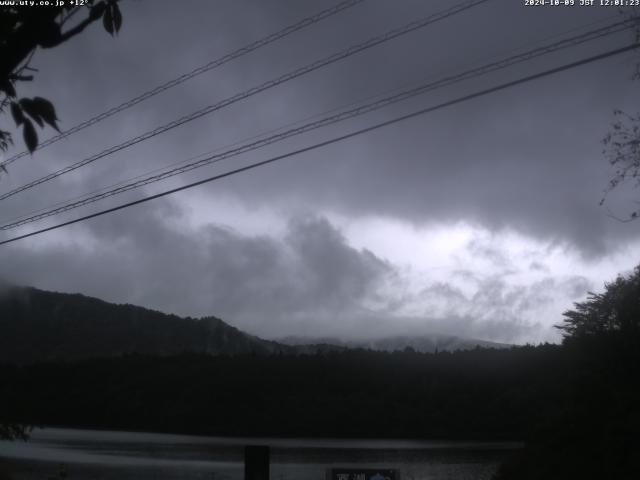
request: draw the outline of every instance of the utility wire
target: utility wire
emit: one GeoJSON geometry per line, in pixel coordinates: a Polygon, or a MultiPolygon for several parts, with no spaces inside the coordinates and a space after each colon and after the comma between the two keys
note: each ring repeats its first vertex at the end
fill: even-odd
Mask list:
{"type": "MultiPolygon", "coordinates": [[[[212,154],[273,133],[280,132],[294,126],[353,106],[403,90],[418,83],[414,80],[366,97],[362,97],[357,100],[293,121],[276,128],[269,129],[215,148],[191,157],[159,167],[119,181],[62,201],[57,202],[47,207],[34,209],[26,213],[8,218],[2,221],[10,222],[43,212],[76,200],[80,200],[117,187],[152,174],[163,171],[172,167],[185,164],[212,154]]],[[[550,40],[560,38],[570,33],[580,31],[592,26],[605,23],[615,18],[619,18],[619,14],[614,14],[562,32],[551,35],[533,42],[535,46],[550,40]]],[[[503,53],[520,52],[523,46],[509,49],[503,53]]],[[[487,58],[491,60],[501,57],[500,55],[493,55],[487,58]]],[[[434,74],[423,80],[435,78],[434,74]]],[[[457,69],[448,68],[447,73],[457,69]]]]}
{"type": "Polygon", "coordinates": [[[142,178],[138,177],[129,183],[122,182],[115,188],[60,205],[25,216],[0,226],[0,230],[9,230],[113,196],[180,174],[248,152],[316,129],[365,114],[433,90],[509,67],[553,52],[580,44],[628,29],[633,23],[633,19],[625,20],[566,39],[478,67],[394,94],[352,109],[346,110],[264,138],[215,154],[208,154],[203,158],[195,157],[196,161],[142,178]]]}
{"type": "MultiPolygon", "coordinates": [[[[55,208],[105,192],[150,175],[203,158],[207,156],[268,135],[283,131],[297,125],[358,105],[404,90],[420,83],[414,80],[385,90],[333,108],[289,122],[276,128],[265,130],[247,137],[242,138],[191,157],[143,172],[139,174],[73,197],[56,202],[50,206],[33,209],[22,214],[13,216],[0,221],[0,225],[4,222],[9,223],[28,218],[55,208]]],[[[548,41],[561,38],[569,34],[582,31],[596,25],[603,24],[621,16],[618,14],[613,14],[565,31],[556,33],[534,41],[532,45],[541,45],[548,41]]],[[[508,54],[522,51],[524,44],[514,48],[509,48],[501,54],[508,54]]],[[[493,60],[501,58],[500,54],[490,55],[486,60],[493,60]]],[[[436,75],[431,75],[423,81],[435,79],[436,75]]],[[[449,74],[457,69],[450,68],[444,73],[449,74]]]]}
{"type": "Polygon", "coordinates": [[[377,36],[295,70],[263,83],[257,86],[185,116],[96,154],[0,195],[0,201],[94,162],[102,158],[189,122],[221,109],[234,103],[316,70],[320,68],[381,44],[454,15],[490,0],[471,0],[456,5],[450,8],[415,21],[377,36]]]}
{"type": "MultiPolygon", "coordinates": [[[[312,25],[361,3],[366,0],[346,0],[329,8],[301,20],[294,24],[290,25],[279,31],[262,38],[195,69],[179,76],[160,85],[89,119],[61,133],[42,142],[37,147],[37,151],[82,130],[154,96],[201,74],[221,66],[226,63],[267,45],[300,30],[312,25]]],[[[23,151],[1,162],[0,169],[29,154],[29,151],[23,151]]]]}
{"type": "Polygon", "coordinates": [[[542,72],[524,77],[467,95],[382,122],[318,143],[220,174],[179,187],[117,206],[75,219],[5,240],[0,241],[0,246],[87,220],[110,213],[121,210],[194,187],[208,183],[246,171],[250,170],[342,141],[394,124],[473,99],[503,90],[538,79],[633,50],[640,47],[640,41],[627,46],[612,50],[599,55],[593,56],[542,72]]]}
{"type": "MultiPolygon", "coordinates": [[[[241,154],[284,139],[340,121],[358,116],[431,90],[510,66],[560,49],[569,47],[624,30],[631,24],[633,20],[626,20],[620,22],[514,56],[474,69],[405,91],[363,106],[331,116],[243,146],[217,155],[209,155],[214,152],[205,153],[177,163],[182,164],[199,159],[195,162],[142,179],[144,174],[108,187],[77,197],[79,201],[67,200],[72,203],[59,202],[48,209],[43,209],[8,220],[7,224],[0,226],[0,230],[7,230],[76,208],[152,183],[241,154]]],[[[287,126],[274,130],[280,131],[287,126]]],[[[161,171],[167,167],[154,170],[161,171]]],[[[243,142],[236,142],[233,146],[243,142]]],[[[219,151],[223,148],[214,150],[219,151]]]]}

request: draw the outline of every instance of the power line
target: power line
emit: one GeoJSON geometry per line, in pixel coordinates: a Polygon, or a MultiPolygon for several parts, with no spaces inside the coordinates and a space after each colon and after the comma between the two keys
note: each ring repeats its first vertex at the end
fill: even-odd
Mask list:
{"type": "MultiPolygon", "coordinates": [[[[215,148],[168,165],[153,169],[114,183],[53,204],[51,206],[32,210],[26,213],[8,218],[3,221],[10,222],[43,212],[54,207],[65,205],[65,203],[86,198],[126,184],[133,181],[178,165],[182,165],[216,152],[222,151],[249,141],[260,138],[273,133],[280,132],[286,129],[349,107],[361,104],[367,101],[382,97],[386,95],[400,91],[418,83],[414,80],[403,84],[350,102],[288,123],[275,128],[269,129],[215,148]]],[[[568,34],[582,30],[589,27],[607,22],[615,18],[619,18],[619,14],[614,14],[599,19],[537,40],[531,43],[538,45],[550,40],[556,39],[568,34]]],[[[520,52],[523,46],[509,49],[503,53],[520,52]]],[[[500,55],[492,55],[488,59],[500,58],[500,55]]],[[[436,76],[430,75],[426,80],[436,76]]],[[[456,69],[448,69],[448,73],[456,69]]]]}
{"type": "Polygon", "coordinates": [[[633,19],[628,19],[603,27],[518,54],[472,69],[403,91],[351,109],[260,139],[223,152],[209,155],[200,159],[205,154],[195,157],[196,161],[143,178],[138,177],[130,183],[121,182],[115,188],[92,195],[64,204],[53,205],[55,208],[45,209],[19,218],[0,226],[0,230],[9,230],[113,196],[174,176],[254,150],[313,130],[362,115],[433,90],[499,70],[563,49],[571,47],[628,29],[633,23],[633,19]]]}
{"type": "Polygon", "coordinates": [[[72,220],[45,228],[26,234],[0,241],[0,245],[6,244],[67,226],[130,207],[214,181],[269,164],[339,142],[406,120],[499,91],[590,63],[629,51],[640,47],[640,41],[602,54],[590,57],[548,70],[489,88],[407,114],[340,136],[258,162],[201,180],[179,187],[104,210],[72,220]]]}
{"type": "MultiPolygon", "coordinates": [[[[262,38],[197,68],[187,73],[181,75],[112,108],[81,123],[59,134],[44,141],[37,146],[37,151],[82,130],[154,96],[178,85],[201,74],[211,70],[289,35],[323,20],[361,3],[366,0],[346,0],[329,8],[301,20],[294,24],[290,25],[279,31],[262,38]]],[[[0,167],[4,167],[27,155],[29,151],[23,151],[1,162],[0,167]]]]}
{"type": "Polygon", "coordinates": [[[410,23],[377,36],[295,70],[263,83],[257,86],[173,121],[92,156],[0,195],[0,201],[89,164],[107,156],[206,115],[254,95],[343,59],[426,26],[454,15],[490,0],[470,0],[445,10],[410,23]]]}

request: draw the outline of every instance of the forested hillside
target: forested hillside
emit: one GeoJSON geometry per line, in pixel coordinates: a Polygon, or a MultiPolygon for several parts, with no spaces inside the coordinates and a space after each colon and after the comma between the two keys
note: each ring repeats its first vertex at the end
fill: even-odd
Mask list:
{"type": "Polygon", "coordinates": [[[51,292],[30,288],[13,287],[5,290],[0,295],[0,362],[23,363],[66,359],[71,360],[99,356],[104,357],[135,353],[159,355],[173,355],[185,352],[215,354],[269,353],[294,350],[289,347],[248,335],[214,317],[198,319],[184,318],[130,305],[118,305],[82,295],[51,292]]]}

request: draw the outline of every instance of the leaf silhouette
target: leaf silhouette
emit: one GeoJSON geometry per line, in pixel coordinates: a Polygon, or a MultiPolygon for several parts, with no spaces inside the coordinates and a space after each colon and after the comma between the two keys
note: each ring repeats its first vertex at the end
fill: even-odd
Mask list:
{"type": "Polygon", "coordinates": [[[32,122],[27,118],[24,119],[23,135],[25,143],[30,153],[33,153],[37,147],[38,137],[35,129],[32,122]]]}
{"type": "Polygon", "coordinates": [[[16,97],[16,91],[11,81],[7,79],[4,79],[0,84],[0,90],[4,91],[7,95],[9,97],[16,97]]]}
{"type": "Polygon", "coordinates": [[[114,34],[114,22],[111,8],[106,8],[104,12],[103,19],[103,25],[106,31],[113,36],[114,34]]]}
{"type": "Polygon", "coordinates": [[[41,118],[48,124],[59,132],[60,131],[56,123],[58,119],[55,110],[55,108],[51,102],[41,97],[34,97],[33,102],[41,118]]]}
{"type": "Polygon", "coordinates": [[[116,34],[120,29],[122,25],[122,16],[119,7],[117,3],[113,3],[111,7],[112,9],[112,13],[113,21],[116,34]]]}
{"type": "Polygon", "coordinates": [[[20,99],[19,103],[23,110],[25,112],[34,120],[37,122],[40,127],[44,126],[43,120],[40,114],[37,104],[31,99],[27,98],[22,98],[24,99],[20,99]]]}
{"type": "Polygon", "coordinates": [[[21,125],[24,120],[24,116],[22,111],[20,107],[17,103],[13,102],[12,102],[10,106],[11,112],[16,125],[21,125]]]}
{"type": "Polygon", "coordinates": [[[89,19],[92,21],[96,20],[102,16],[105,10],[106,6],[104,2],[101,2],[90,8],[89,19]]]}

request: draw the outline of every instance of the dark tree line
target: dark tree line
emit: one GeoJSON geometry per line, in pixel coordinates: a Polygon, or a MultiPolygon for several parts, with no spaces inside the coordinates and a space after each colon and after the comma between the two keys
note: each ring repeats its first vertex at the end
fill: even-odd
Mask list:
{"type": "Polygon", "coordinates": [[[165,357],[133,355],[117,358],[94,359],[68,363],[51,363],[0,367],[0,398],[4,404],[0,411],[12,411],[12,418],[22,423],[201,434],[258,436],[401,437],[480,439],[521,439],[535,426],[542,414],[557,407],[546,399],[560,396],[568,374],[560,346],[547,345],[503,350],[480,349],[453,353],[423,354],[410,351],[389,353],[360,350],[316,355],[270,355],[212,356],[193,354],[165,357]]]}
{"type": "Polygon", "coordinates": [[[575,308],[565,313],[565,321],[560,327],[565,333],[562,349],[566,358],[569,375],[563,400],[565,406],[548,414],[530,436],[526,448],[518,458],[504,466],[500,479],[564,479],[569,478],[592,479],[627,479],[640,478],[640,267],[636,267],[629,276],[621,276],[606,285],[603,293],[591,293],[586,301],[575,304],[575,308]]]}

